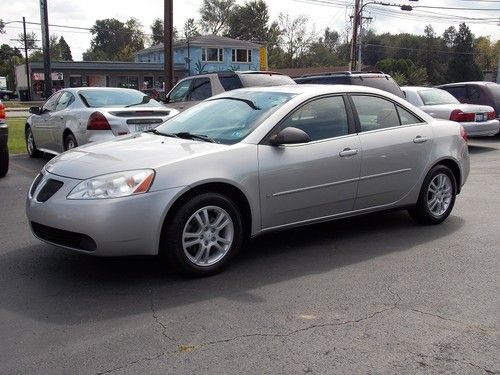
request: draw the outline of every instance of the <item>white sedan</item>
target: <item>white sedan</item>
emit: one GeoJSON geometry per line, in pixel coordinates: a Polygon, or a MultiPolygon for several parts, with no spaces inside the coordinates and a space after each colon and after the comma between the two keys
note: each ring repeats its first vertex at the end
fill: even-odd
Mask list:
{"type": "Polygon", "coordinates": [[[152,129],[178,113],[175,109],[166,107],[137,90],[118,88],[70,88],[59,91],[54,94],[40,107],[30,107],[31,116],[27,120],[25,127],[26,148],[31,157],[38,157],[43,152],[57,154],[87,143],[111,139],[118,136],[152,129]]]}
{"type": "Polygon", "coordinates": [[[435,118],[449,120],[459,122],[464,128],[468,136],[491,136],[500,132],[500,123],[496,118],[495,110],[491,106],[472,104],[465,104],[461,103],[447,91],[441,89],[429,87],[420,87],[408,86],[401,88],[405,94],[406,100],[430,115],[435,118]]]}

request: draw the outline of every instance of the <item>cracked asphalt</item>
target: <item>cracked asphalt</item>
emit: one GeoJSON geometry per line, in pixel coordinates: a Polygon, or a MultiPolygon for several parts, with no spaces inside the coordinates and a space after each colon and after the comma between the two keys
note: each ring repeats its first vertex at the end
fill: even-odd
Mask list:
{"type": "Polygon", "coordinates": [[[251,241],[234,264],[222,274],[207,279],[187,280],[165,272],[156,258],[94,258],[73,253],[41,243],[29,233],[24,211],[24,200],[29,184],[47,159],[31,160],[25,155],[13,156],[9,173],[0,183],[0,374],[7,374],[293,374],[313,373],[320,374],[354,373],[359,374],[500,374],[500,137],[470,141],[471,174],[448,220],[440,226],[426,227],[415,225],[405,212],[390,212],[328,223],[266,235],[251,241]]]}

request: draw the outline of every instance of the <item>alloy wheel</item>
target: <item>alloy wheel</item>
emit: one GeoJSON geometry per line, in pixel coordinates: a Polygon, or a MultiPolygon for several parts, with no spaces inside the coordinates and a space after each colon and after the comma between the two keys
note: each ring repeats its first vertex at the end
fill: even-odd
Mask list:
{"type": "Polygon", "coordinates": [[[435,217],[439,217],[445,213],[450,206],[452,199],[453,186],[451,180],[449,176],[443,173],[438,173],[432,180],[429,185],[427,192],[427,205],[430,211],[435,217]]]}

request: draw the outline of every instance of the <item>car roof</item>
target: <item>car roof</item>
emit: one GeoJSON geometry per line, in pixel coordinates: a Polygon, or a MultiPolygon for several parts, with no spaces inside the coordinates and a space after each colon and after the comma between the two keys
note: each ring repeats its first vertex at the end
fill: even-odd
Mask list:
{"type": "Polygon", "coordinates": [[[425,90],[442,90],[437,87],[419,86],[402,86],[401,89],[403,90],[415,92],[425,90]]]}
{"type": "Polygon", "coordinates": [[[485,86],[488,85],[496,84],[498,83],[487,81],[468,81],[466,82],[461,82],[449,83],[436,86],[439,87],[449,87],[465,85],[470,84],[485,86]]]}

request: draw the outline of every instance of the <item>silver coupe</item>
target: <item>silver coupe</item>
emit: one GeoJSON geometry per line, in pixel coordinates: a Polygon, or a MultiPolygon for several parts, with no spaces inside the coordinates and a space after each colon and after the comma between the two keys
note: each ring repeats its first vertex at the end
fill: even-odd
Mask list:
{"type": "Polygon", "coordinates": [[[469,156],[464,130],[454,122],[437,120],[400,98],[376,89],[358,86],[328,85],[297,85],[235,90],[212,97],[176,116],[151,131],[120,137],[115,140],[76,148],[60,155],[49,162],[33,182],[27,198],[27,214],[33,234],[43,241],[79,252],[101,256],[132,255],[160,255],[175,269],[191,275],[204,276],[220,271],[237,253],[245,237],[276,230],[395,208],[407,209],[418,223],[438,224],[447,218],[469,173],[469,156]]]}
{"type": "Polygon", "coordinates": [[[167,108],[139,91],[131,89],[91,87],[87,88],[72,88],[64,89],[55,93],[40,107],[30,107],[31,116],[27,120],[25,126],[25,137],[27,151],[31,157],[38,157],[44,152],[57,154],[87,143],[111,139],[117,136],[146,130],[157,126],[179,112],[172,108],[167,108]]]}

